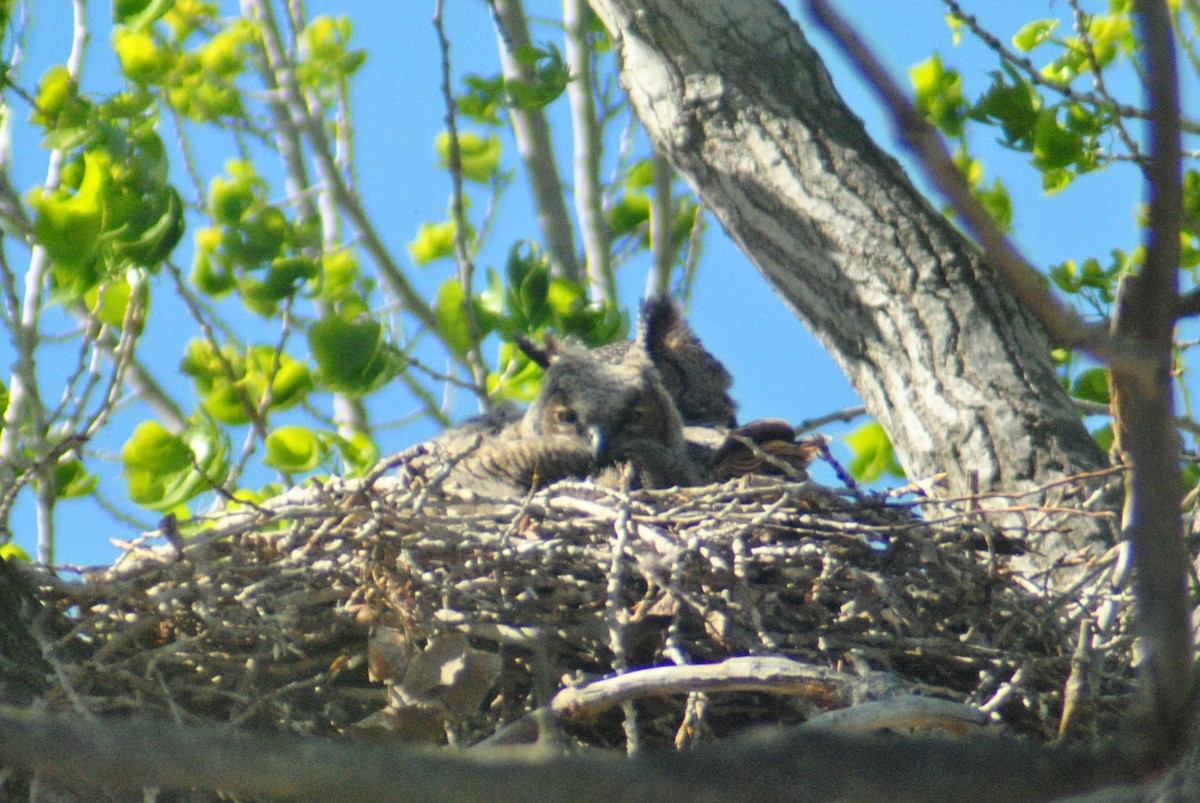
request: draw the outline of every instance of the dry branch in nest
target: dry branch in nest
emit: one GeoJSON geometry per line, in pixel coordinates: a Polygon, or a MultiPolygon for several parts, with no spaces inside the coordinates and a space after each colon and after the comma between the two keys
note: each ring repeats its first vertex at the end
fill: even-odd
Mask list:
{"type": "MultiPolygon", "coordinates": [[[[553,737],[577,744],[619,748],[682,745],[768,723],[795,723],[869,701],[867,727],[956,729],[975,718],[1040,738],[1108,729],[1132,687],[1126,598],[1111,589],[1115,555],[1091,562],[1071,593],[1052,598],[1010,568],[1003,552],[1085,510],[1063,504],[1024,509],[1016,498],[1007,507],[1026,514],[1023,532],[1002,531],[974,499],[938,504],[917,515],[912,505],[806,483],[741,480],[705,487],[622,493],[583,483],[560,483],[516,502],[458,495],[401,473],[305,486],[262,505],[213,516],[201,533],[182,540],[170,526],[127,545],[121,561],[74,584],[43,577],[43,591],[68,625],[52,645],[57,683],[47,697],[54,709],[160,717],[188,723],[230,723],[240,728],[422,742],[503,743],[553,737]]],[[[1082,498],[1087,477],[1062,498],[1082,498]]]]}

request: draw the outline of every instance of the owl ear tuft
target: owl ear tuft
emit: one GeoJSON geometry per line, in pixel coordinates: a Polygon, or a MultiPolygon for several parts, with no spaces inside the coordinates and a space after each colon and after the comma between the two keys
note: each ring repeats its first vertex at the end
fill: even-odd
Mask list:
{"type": "Polygon", "coordinates": [[[650,355],[663,354],[670,349],[669,339],[677,334],[677,330],[683,323],[678,306],[668,296],[653,296],[644,303],[639,316],[639,330],[637,340],[650,355]]]}
{"type": "Polygon", "coordinates": [[[546,334],[544,346],[539,345],[524,335],[517,334],[516,341],[518,346],[530,360],[544,369],[548,368],[561,355],[562,347],[559,341],[551,334],[546,334]]]}

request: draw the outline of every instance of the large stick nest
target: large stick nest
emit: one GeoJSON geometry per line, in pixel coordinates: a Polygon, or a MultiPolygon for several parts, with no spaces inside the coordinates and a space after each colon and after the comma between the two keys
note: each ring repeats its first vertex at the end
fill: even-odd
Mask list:
{"type": "Polygon", "coordinates": [[[69,624],[53,649],[57,683],[48,698],[54,708],[163,717],[188,722],[226,722],[248,729],[464,743],[528,738],[531,721],[577,743],[602,746],[674,744],[729,734],[760,723],[798,723],[826,710],[902,692],[970,704],[1011,729],[1045,739],[1059,733],[1067,688],[1073,736],[1108,728],[1132,686],[1126,599],[1111,588],[1112,556],[1090,562],[1069,594],[1049,595],[1008,565],[1016,537],[1059,526],[1074,513],[1063,508],[1021,508],[1038,520],[1018,534],[970,500],[924,508],[816,485],[743,480],[705,487],[622,493],[583,483],[560,483],[522,500],[482,500],[445,493],[401,473],[299,488],[264,505],[215,515],[201,533],[182,539],[170,523],[128,545],[119,563],[72,584],[44,577],[43,592],[69,624]],[[688,685],[697,665],[718,664],[715,682],[688,685]]]}

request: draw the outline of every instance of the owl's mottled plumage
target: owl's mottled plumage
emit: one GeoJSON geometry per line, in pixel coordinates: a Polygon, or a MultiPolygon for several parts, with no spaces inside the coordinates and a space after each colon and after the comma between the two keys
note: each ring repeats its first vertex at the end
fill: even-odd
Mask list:
{"type": "Polygon", "coordinates": [[[728,393],[733,379],[722,363],[705,348],[683,318],[677,304],[667,297],[653,297],[644,304],[640,314],[637,340],[609,344],[593,350],[602,358],[615,361],[637,345],[645,350],[658,373],[663,386],[673,401],[685,425],[731,427],[736,425],[736,405],[728,393]]]}
{"type": "Polygon", "coordinates": [[[502,407],[450,429],[422,445],[420,454],[408,462],[409,468],[428,479],[438,475],[440,469],[447,469],[442,479],[447,485],[489,496],[521,496],[538,487],[569,477],[584,478],[595,471],[595,448],[587,437],[566,432],[533,434],[524,427],[524,414],[510,407],[502,407]]]}
{"type": "Polygon", "coordinates": [[[751,474],[782,476],[795,480],[807,479],[807,466],[821,453],[822,439],[818,437],[797,440],[794,429],[789,422],[779,419],[758,419],[731,431],[712,456],[710,465],[713,479],[719,482],[751,474]]]}
{"type": "Polygon", "coordinates": [[[662,487],[694,483],[699,478],[687,455],[680,416],[643,346],[636,342],[616,358],[551,338],[544,349],[524,341],[521,345],[546,367],[540,395],[527,412],[522,427],[533,435],[566,434],[596,443],[596,469],[629,463],[634,484],[641,487],[662,487]]]}

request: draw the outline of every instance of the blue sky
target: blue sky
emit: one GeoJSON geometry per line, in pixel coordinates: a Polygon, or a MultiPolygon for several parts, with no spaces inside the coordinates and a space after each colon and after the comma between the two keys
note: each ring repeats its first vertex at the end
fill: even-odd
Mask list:
{"type": "MultiPolygon", "coordinates": [[[[404,267],[411,265],[406,248],[421,223],[444,219],[450,188],[449,176],[438,169],[432,142],[444,126],[432,1],[357,0],[353,3],[308,0],[308,14],[346,14],[354,24],[353,44],[369,54],[353,88],[359,190],[385,241],[404,267]]],[[[694,329],[732,372],[742,420],[768,416],[801,421],[860,403],[835,364],[715,224],[706,245],[689,314],[694,329]]],[[[1042,266],[1137,246],[1134,212],[1142,199],[1138,177],[1128,165],[1089,175],[1050,199],[1042,194],[1037,173],[1024,164],[1026,158],[979,137],[971,143],[992,176],[1003,176],[1013,196],[1016,213],[1014,238],[1034,264],[1042,266]]],[[[987,86],[995,59],[968,35],[955,48],[938,0],[845,0],[837,4],[905,84],[907,69],[936,51],[963,71],[966,95],[973,98],[987,86]]],[[[64,503],[59,518],[59,561],[80,564],[107,563],[116,553],[106,539],[132,537],[136,530],[101,515],[85,500],[64,503]]],[[[498,72],[495,38],[486,6],[478,0],[447,0],[445,10],[455,74],[498,72]]],[[[69,46],[69,3],[36,3],[27,61],[18,80],[31,88],[47,65],[64,60],[69,46]]],[[[821,34],[809,32],[847,102],[863,119],[878,142],[908,164],[879,108],[821,34]]],[[[522,178],[508,193],[483,264],[501,265],[511,241],[539,237],[522,178]]],[[[965,3],[1005,42],[1025,21],[1070,12],[1063,2],[965,3]]],[[[152,362],[172,374],[193,329],[167,307],[153,311],[146,346],[153,348],[152,362]]],[[[108,4],[92,2],[94,43],[83,84],[97,94],[114,91],[120,86],[106,45],[110,32],[108,4]]],[[[45,156],[21,118],[13,122],[15,184],[23,190],[44,180],[45,156]]],[[[397,383],[372,409],[376,420],[401,419],[416,408],[397,383]]],[[[133,409],[117,417],[95,449],[115,454],[143,414],[133,409]]],[[[620,277],[625,303],[635,308],[647,276],[645,260],[626,264],[620,277]]],[[[568,165],[570,140],[566,101],[563,97],[549,109],[557,147],[568,165]]],[[[30,500],[22,499],[13,517],[19,543],[33,553],[34,525],[30,500]]],[[[385,449],[394,451],[432,434],[431,426],[399,427],[384,436],[385,449]]],[[[198,156],[210,176],[231,154],[225,142],[198,142],[198,156]]],[[[448,276],[449,265],[413,269],[419,285],[430,291],[448,276]]],[[[562,3],[528,0],[530,18],[558,16],[562,3]]],[[[549,24],[534,24],[535,41],[561,43],[561,34],[549,24]]],[[[191,265],[191,233],[175,256],[182,266],[191,265]]],[[[456,418],[475,412],[468,399],[456,401],[456,418]]],[[[0,342],[0,366],[11,366],[12,348],[0,342]]],[[[187,399],[191,391],[181,377],[168,387],[187,399]]],[[[505,160],[516,167],[515,148],[506,140],[505,160]]],[[[10,249],[10,259],[18,269],[26,256],[10,249]]],[[[824,431],[835,436],[857,425],[830,427],[824,431]]],[[[151,525],[156,516],[144,512],[139,520],[151,525]]],[[[112,465],[105,480],[120,482],[112,465]]],[[[263,153],[265,175],[273,155],[263,153]]],[[[849,455],[835,444],[835,454],[849,455]]]]}

